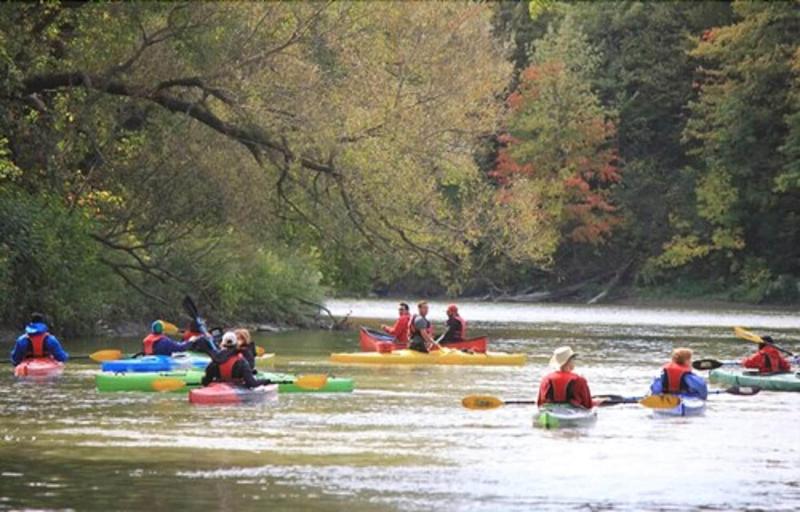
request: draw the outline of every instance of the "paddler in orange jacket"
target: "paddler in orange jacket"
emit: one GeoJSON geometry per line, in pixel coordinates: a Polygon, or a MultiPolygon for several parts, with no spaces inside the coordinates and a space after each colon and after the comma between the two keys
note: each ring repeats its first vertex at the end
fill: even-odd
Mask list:
{"type": "Polygon", "coordinates": [[[390,327],[386,325],[381,326],[382,330],[394,337],[396,342],[403,343],[408,343],[409,339],[409,325],[411,318],[408,304],[404,303],[399,303],[399,316],[394,325],[390,327]]]}
{"type": "Polygon", "coordinates": [[[763,343],[759,343],[759,351],[749,357],[744,359],[741,364],[746,368],[756,369],[761,373],[782,373],[791,371],[791,364],[785,359],[774,345],[773,339],[769,336],[762,336],[763,343]]]}
{"type": "Polygon", "coordinates": [[[584,377],[574,373],[576,353],[568,346],[556,348],[550,361],[550,366],[558,369],[545,376],[540,383],[539,393],[537,402],[538,406],[548,403],[558,404],[562,403],[584,408],[590,409],[594,406],[588,384],[584,377]]]}

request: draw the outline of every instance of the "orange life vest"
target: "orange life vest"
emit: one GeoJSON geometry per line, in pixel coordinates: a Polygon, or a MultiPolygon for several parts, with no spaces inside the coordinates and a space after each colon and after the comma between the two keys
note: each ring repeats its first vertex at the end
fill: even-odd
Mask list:
{"type": "Polygon", "coordinates": [[[145,355],[154,355],[154,346],[156,342],[162,339],[165,335],[161,334],[152,333],[143,339],[143,351],[145,355]]]}
{"type": "Polygon", "coordinates": [[[45,354],[45,340],[49,333],[45,332],[46,333],[32,334],[27,335],[31,348],[31,353],[28,357],[41,358],[45,357],[49,354],[45,354]]]}
{"type": "Polygon", "coordinates": [[[579,376],[571,372],[557,371],[548,376],[548,389],[546,395],[548,403],[568,403],[574,398],[572,390],[572,384],[579,376]]]}
{"type": "Polygon", "coordinates": [[[241,360],[246,361],[244,357],[241,353],[237,353],[230,357],[224,362],[218,364],[219,368],[220,376],[221,380],[225,382],[237,382],[243,379],[234,379],[233,374],[233,370],[236,363],[241,360]]]}
{"type": "Polygon", "coordinates": [[[685,375],[692,372],[689,368],[685,366],[679,365],[673,362],[671,362],[663,366],[662,379],[662,391],[665,393],[677,394],[682,392],[682,380],[685,375]]]}

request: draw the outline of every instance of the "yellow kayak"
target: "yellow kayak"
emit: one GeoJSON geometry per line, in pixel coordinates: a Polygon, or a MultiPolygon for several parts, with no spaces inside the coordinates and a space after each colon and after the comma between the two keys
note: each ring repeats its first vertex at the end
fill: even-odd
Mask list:
{"type": "Polygon", "coordinates": [[[395,364],[416,365],[525,365],[527,355],[519,353],[489,352],[483,353],[468,353],[456,350],[446,349],[429,353],[423,353],[410,350],[397,350],[387,353],[374,352],[340,353],[331,354],[331,362],[344,363],[387,365],[395,364]]]}

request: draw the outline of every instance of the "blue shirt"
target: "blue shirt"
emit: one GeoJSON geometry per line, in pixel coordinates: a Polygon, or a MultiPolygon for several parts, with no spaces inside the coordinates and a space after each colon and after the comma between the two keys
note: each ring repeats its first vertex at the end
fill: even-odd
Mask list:
{"type": "Polygon", "coordinates": [[[177,352],[183,352],[187,351],[191,348],[192,342],[186,342],[184,343],[175,341],[166,336],[163,336],[153,344],[153,355],[160,355],[169,356],[177,352]]]}
{"type": "MultiPolygon", "coordinates": [[[[708,393],[707,382],[701,377],[693,373],[688,373],[683,376],[681,383],[681,395],[700,398],[706,400],[708,393]]],[[[662,376],[658,376],[653,381],[650,387],[651,394],[663,394],[663,389],[662,376]]]]}
{"type": "MultiPolygon", "coordinates": [[[[11,361],[14,366],[19,364],[28,356],[33,354],[33,346],[28,334],[23,334],[17,338],[15,345],[11,353],[11,361]]],[[[58,361],[65,362],[70,356],[65,352],[58,339],[54,336],[48,333],[44,339],[43,345],[44,353],[49,355],[58,361]]]]}

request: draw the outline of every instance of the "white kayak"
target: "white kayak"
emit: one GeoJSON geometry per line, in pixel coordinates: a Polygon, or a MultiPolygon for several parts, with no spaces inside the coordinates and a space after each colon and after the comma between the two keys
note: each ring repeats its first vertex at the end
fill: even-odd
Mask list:
{"type": "Polygon", "coordinates": [[[679,395],[681,402],[677,407],[670,409],[653,409],[653,414],[658,417],[701,416],[705,414],[706,406],[706,401],[696,397],[691,397],[679,395]]]}
{"type": "Polygon", "coordinates": [[[545,404],[533,415],[533,423],[534,427],[550,429],[557,428],[586,427],[592,425],[597,419],[597,413],[596,408],[588,409],[577,407],[567,404],[545,404]]]}

